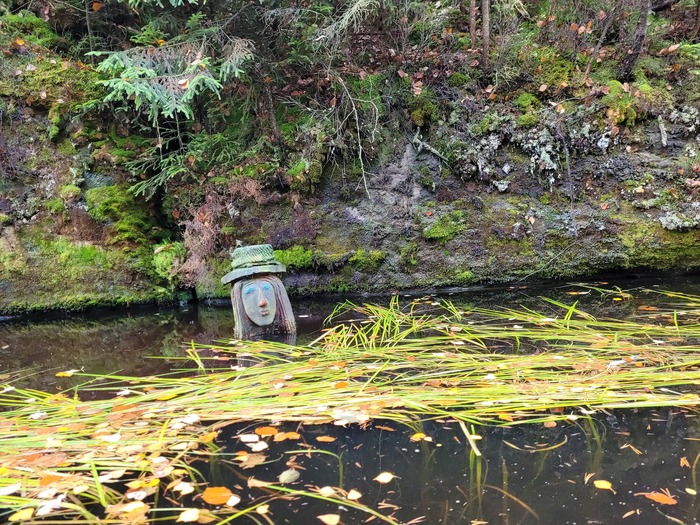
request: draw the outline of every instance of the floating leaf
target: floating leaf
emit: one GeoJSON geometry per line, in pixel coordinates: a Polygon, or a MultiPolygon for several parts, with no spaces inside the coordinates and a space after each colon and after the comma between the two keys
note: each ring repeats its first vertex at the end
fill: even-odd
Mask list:
{"type": "Polygon", "coordinates": [[[271,483],[251,477],[251,478],[248,479],[247,484],[249,488],[257,488],[266,487],[270,485],[271,483]]]}
{"type": "Polygon", "coordinates": [[[688,494],[693,496],[697,495],[697,491],[694,489],[690,488],[686,488],[685,491],[688,494]]]}
{"type": "Polygon", "coordinates": [[[194,492],[194,487],[192,483],[183,481],[179,481],[172,489],[173,491],[180,492],[183,496],[194,492]]]}
{"type": "Polygon", "coordinates": [[[233,494],[227,487],[208,487],[202,494],[202,499],[207,503],[213,505],[223,505],[230,499],[233,494]]]}
{"type": "Polygon", "coordinates": [[[657,503],[664,505],[674,505],[678,503],[676,499],[668,493],[654,491],[650,492],[635,493],[634,496],[643,496],[657,503]]]}
{"type": "Polygon", "coordinates": [[[426,434],[422,433],[421,431],[410,436],[410,438],[409,438],[411,442],[418,442],[425,439],[426,438],[426,434]]]}
{"type": "Polygon", "coordinates": [[[8,521],[11,522],[22,522],[31,519],[34,514],[34,508],[28,507],[30,508],[25,508],[18,511],[9,516],[8,521]]]}
{"type": "Polygon", "coordinates": [[[329,443],[336,441],[336,438],[331,436],[320,436],[316,437],[316,439],[318,442],[329,443]]]}
{"type": "Polygon", "coordinates": [[[616,493],[615,492],[612,487],[612,485],[609,481],[605,480],[595,480],[594,482],[594,486],[599,489],[604,490],[609,490],[613,492],[614,495],[616,493]]]}
{"type": "Polygon", "coordinates": [[[262,454],[253,453],[249,454],[248,453],[244,453],[236,456],[235,460],[241,463],[242,468],[251,468],[264,462],[268,458],[262,454]]]}
{"type": "Polygon", "coordinates": [[[362,494],[358,491],[354,489],[352,489],[347,493],[346,498],[349,500],[357,500],[361,498],[362,494]]]}
{"type": "Polygon", "coordinates": [[[325,497],[330,497],[336,494],[336,490],[329,486],[324,486],[318,490],[319,494],[320,494],[325,497]]]}
{"type": "Polygon", "coordinates": [[[254,452],[260,452],[270,447],[268,445],[267,443],[263,441],[258,441],[260,442],[252,443],[247,443],[247,446],[254,452]]]}
{"type": "Polygon", "coordinates": [[[199,441],[204,444],[210,443],[211,442],[217,437],[218,433],[218,431],[213,431],[204,434],[199,437],[199,441]]]}
{"type": "Polygon", "coordinates": [[[257,434],[243,434],[236,436],[237,437],[244,443],[251,443],[258,442],[260,438],[257,434]]]}
{"type": "Polygon", "coordinates": [[[278,477],[279,482],[282,484],[286,484],[291,483],[299,479],[300,475],[298,471],[294,469],[289,469],[282,472],[278,477]]]}
{"type": "Polygon", "coordinates": [[[57,377],[70,377],[76,373],[81,371],[78,369],[72,369],[65,371],[59,372],[54,375],[57,377]]]}
{"type": "Polygon", "coordinates": [[[240,504],[241,499],[238,495],[234,494],[226,501],[225,505],[231,507],[235,507],[239,502],[240,504]]]}
{"type": "Polygon", "coordinates": [[[199,520],[200,514],[200,510],[196,508],[191,509],[187,509],[182,512],[179,516],[176,521],[179,522],[194,522],[199,520]]]}
{"type": "Polygon", "coordinates": [[[257,513],[263,515],[268,513],[269,509],[269,505],[267,504],[262,504],[257,507],[256,510],[257,513]]]}
{"type": "Polygon", "coordinates": [[[259,436],[263,437],[270,436],[274,436],[278,434],[279,432],[277,428],[270,426],[263,426],[265,427],[260,427],[255,429],[254,432],[259,436]]]}
{"type": "Polygon", "coordinates": [[[382,472],[374,478],[373,479],[378,482],[382,484],[385,484],[390,482],[390,481],[394,479],[395,475],[389,472],[382,472]]]}
{"type": "Polygon", "coordinates": [[[287,440],[297,440],[301,438],[300,434],[296,432],[285,432],[283,433],[279,433],[274,436],[273,439],[275,442],[279,442],[287,440]]]}
{"type": "Polygon", "coordinates": [[[340,516],[336,514],[325,514],[323,515],[316,516],[320,521],[326,525],[338,525],[340,522],[340,516]]]}

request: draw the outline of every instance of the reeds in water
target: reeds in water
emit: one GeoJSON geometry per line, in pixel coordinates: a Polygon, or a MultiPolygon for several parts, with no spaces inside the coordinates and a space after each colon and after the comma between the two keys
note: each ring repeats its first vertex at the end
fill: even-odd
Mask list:
{"type": "Polygon", "coordinates": [[[450,418],[458,421],[474,453],[478,453],[474,430],[478,425],[510,425],[577,420],[603,410],[668,406],[692,408],[700,402],[697,387],[700,377],[700,298],[675,295],[684,310],[664,311],[649,307],[632,320],[597,319],[573,306],[549,300],[547,316],[525,308],[463,310],[449,303],[416,300],[403,307],[394,299],[388,306],[344,305],[335,312],[336,323],[310,345],[295,347],[269,342],[232,341],[212,346],[191,345],[189,352],[197,367],[158,377],[97,376],[71,371],[86,382],[71,392],[51,393],[19,388],[20,381],[0,385],[0,503],[9,521],[21,522],[66,520],[99,523],[134,523],[172,519],[184,522],[226,522],[245,517],[257,523],[272,523],[264,508],[270,498],[304,495],[341,503],[391,524],[396,519],[359,503],[340,487],[308,487],[298,490],[270,480],[253,486],[266,489],[266,498],[242,505],[235,494],[206,499],[206,482],[194,462],[217,453],[216,435],[225,424],[248,422],[270,429],[251,439],[251,454],[265,450],[266,442],[280,437],[272,425],[282,422],[368,426],[386,420],[409,425],[425,419],[450,418]],[[192,501],[193,493],[214,508],[192,501]]]}

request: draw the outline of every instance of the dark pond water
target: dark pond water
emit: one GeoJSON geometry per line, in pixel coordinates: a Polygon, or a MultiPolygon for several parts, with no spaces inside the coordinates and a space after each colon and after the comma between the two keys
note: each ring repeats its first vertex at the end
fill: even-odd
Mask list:
{"type": "MultiPolygon", "coordinates": [[[[536,425],[508,428],[483,428],[474,430],[482,437],[477,444],[483,456],[473,454],[458,423],[448,420],[427,423],[411,429],[392,424],[358,427],[298,426],[286,428],[300,433],[300,441],[270,442],[266,463],[244,469],[230,454],[246,449],[234,436],[251,429],[228,427],[221,436],[226,452],[205,466],[212,485],[226,485],[249,503],[264,501],[269,497],[264,488],[247,488],[247,477],[275,482],[290,460],[300,467],[301,478],[288,487],[299,489],[328,486],[359,490],[361,503],[406,523],[423,516],[426,524],[632,524],[700,523],[700,502],[695,468],[700,461],[700,424],[695,413],[666,409],[658,411],[616,411],[549,428],[536,425]],[[669,506],[648,498],[665,490],[677,503],[669,506]],[[385,470],[397,477],[385,485],[372,479],[385,470]],[[411,436],[420,431],[433,440],[412,442],[411,436]],[[336,438],[333,442],[317,442],[318,435],[336,438]],[[610,482],[610,489],[595,486],[595,481],[610,482]],[[311,449],[335,454],[298,451],[311,449]]],[[[53,391],[68,387],[75,378],[56,378],[55,372],[74,368],[97,374],[117,372],[145,376],[183,366],[181,358],[190,342],[207,343],[229,339],[233,332],[230,307],[190,307],[137,309],[54,319],[24,319],[0,322],[0,374],[23,370],[31,387],[53,391]]],[[[663,296],[645,293],[641,289],[662,289],[700,295],[700,276],[688,275],[678,277],[630,279],[596,285],[610,289],[618,287],[633,294],[631,299],[620,303],[600,294],[569,295],[578,288],[563,284],[543,288],[516,286],[476,290],[468,293],[448,294],[455,303],[486,307],[524,305],[544,312],[549,307],[539,296],[553,297],[569,304],[578,299],[581,308],[595,315],[623,317],[637,311],[638,305],[663,302],[663,296]]],[[[305,524],[321,523],[316,516],[337,513],[344,524],[363,523],[371,516],[351,508],[304,496],[294,501],[271,501],[269,515],[241,522],[305,524]]],[[[300,331],[298,344],[313,340],[338,299],[292,303],[300,331]]],[[[383,302],[386,298],[352,297],[353,302],[383,302]]]]}

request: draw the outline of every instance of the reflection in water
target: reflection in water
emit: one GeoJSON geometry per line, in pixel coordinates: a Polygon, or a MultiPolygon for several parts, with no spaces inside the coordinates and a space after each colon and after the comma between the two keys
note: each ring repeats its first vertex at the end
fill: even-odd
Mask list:
{"type": "MultiPolygon", "coordinates": [[[[696,469],[700,461],[700,428],[695,414],[667,409],[647,412],[615,411],[546,428],[537,425],[475,429],[483,438],[476,443],[483,456],[475,455],[459,425],[448,419],[426,422],[412,429],[376,422],[365,430],[358,427],[298,426],[280,427],[301,432],[301,441],[274,442],[270,439],[266,462],[247,468],[220,455],[208,464],[210,484],[235,488],[247,505],[264,497],[264,489],[247,488],[248,477],[274,482],[293,456],[301,476],[292,488],[333,486],[360,491],[362,503],[406,522],[425,515],[425,524],[596,524],[635,523],[639,524],[698,523],[698,500],[685,489],[696,490],[696,469]],[[660,505],[642,495],[667,489],[677,505],[660,505]],[[398,477],[385,485],[378,484],[373,478],[384,470],[398,477]],[[613,491],[594,487],[595,480],[610,481],[613,491]],[[419,430],[433,441],[409,439],[419,430]],[[315,440],[320,435],[337,438],[330,444],[315,440]],[[323,448],[334,455],[312,452],[323,448]]],[[[233,320],[229,306],[134,310],[96,317],[82,316],[48,322],[0,322],[0,374],[20,370],[39,371],[25,381],[33,388],[52,391],[69,387],[82,379],[54,377],[57,370],[82,369],[93,374],[110,373],[145,376],[182,367],[188,344],[227,341],[233,337],[233,320]]],[[[447,296],[457,304],[487,308],[524,306],[555,315],[562,311],[538,298],[545,295],[570,305],[577,300],[580,308],[598,317],[622,317],[639,313],[638,306],[659,303],[665,297],[637,292],[624,301],[564,285],[552,288],[510,287],[447,296]]],[[[270,508],[275,523],[304,524],[317,522],[318,514],[339,513],[344,524],[364,523],[368,515],[321,500],[306,498],[292,502],[276,500],[270,508]]],[[[317,338],[323,320],[336,302],[295,301],[294,305],[300,345],[317,338]]],[[[674,280],[613,283],[623,289],[652,286],[689,293],[700,293],[697,277],[687,276],[674,280]]],[[[240,430],[250,432],[250,425],[244,429],[226,428],[221,437],[229,453],[248,449],[233,436],[240,430]]],[[[368,298],[352,298],[356,303],[368,302],[368,298]]]]}
{"type": "MultiPolygon", "coordinates": [[[[698,420],[691,414],[665,410],[632,414],[621,411],[546,428],[536,425],[507,428],[480,428],[478,447],[483,456],[477,457],[466,442],[461,426],[449,419],[424,423],[421,430],[432,440],[410,441],[415,429],[378,423],[363,430],[355,426],[344,428],[321,426],[282,426],[279,431],[296,430],[301,434],[301,442],[276,442],[270,438],[265,462],[246,469],[239,462],[225,460],[212,466],[211,484],[242,488],[238,493],[247,507],[267,496],[266,490],[246,487],[248,477],[276,483],[279,475],[294,464],[301,476],[291,487],[299,490],[328,486],[359,490],[362,503],[395,516],[402,524],[424,515],[426,524],[464,525],[477,523],[498,524],[618,524],[628,515],[629,523],[650,525],[671,523],[666,515],[687,524],[698,523],[698,504],[684,489],[695,489],[693,470],[679,460],[686,457],[692,465],[700,453],[698,420]],[[658,492],[666,487],[678,504],[663,507],[641,494],[658,492]],[[381,472],[389,472],[397,476],[384,486],[373,480],[381,472]],[[594,487],[595,480],[610,481],[613,491],[594,487]],[[335,437],[332,443],[317,442],[319,436],[335,437]],[[313,452],[322,449],[333,454],[313,452]]],[[[356,510],[308,498],[291,503],[278,501],[270,508],[278,523],[315,523],[318,514],[340,513],[343,523],[363,523],[368,516],[356,510]]],[[[251,431],[250,426],[238,429],[228,428],[222,436],[228,453],[250,452],[234,435],[251,431]]]]}

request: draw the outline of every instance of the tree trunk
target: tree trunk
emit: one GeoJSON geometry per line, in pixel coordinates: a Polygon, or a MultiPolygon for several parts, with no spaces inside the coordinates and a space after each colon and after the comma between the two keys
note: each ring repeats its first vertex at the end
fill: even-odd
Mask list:
{"type": "Polygon", "coordinates": [[[642,0],[640,10],[638,22],[632,47],[628,52],[623,62],[620,72],[620,79],[624,81],[630,79],[634,67],[641,53],[646,38],[648,21],[648,17],[650,10],[650,0],[642,0]]]}
{"type": "Polygon", "coordinates": [[[694,27],[693,28],[690,35],[692,39],[695,39],[700,31],[700,0],[696,0],[696,11],[695,18],[696,18],[694,27]]]}
{"type": "Polygon", "coordinates": [[[477,11],[476,0],[470,0],[469,19],[470,46],[471,49],[476,49],[476,23],[477,11]]]}
{"type": "Polygon", "coordinates": [[[619,4],[615,4],[612,8],[607,14],[607,17],[605,23],[598,41],[591,55],[586,68],[584,75],[584,82],[588,79],[592,65],[597,58],[599,52],[605,40],[608,31],[610,27],[614,17],[616,9],[619,4]]]}
{"type": "Polygon", "coordinates": [[[482,30],[482,67],[487,70],[489,66],[489,51],[490,29],[490,0],[481,0],[482,30]]]}

